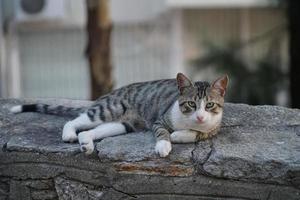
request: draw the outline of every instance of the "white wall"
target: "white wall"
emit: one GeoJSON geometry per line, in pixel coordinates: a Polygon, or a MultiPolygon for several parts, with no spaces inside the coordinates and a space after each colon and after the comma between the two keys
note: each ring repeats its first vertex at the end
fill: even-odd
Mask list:
{"type": "Polygon", "coordinates": [[[259,7],[265,7],[270,6],[271,2],[270,0],[166,0],[167,4],[169,7],[178,8],[202,8],[200,9],[209,8],[230,8],[259,7]]]}
{"type": "Polygon", "coordinates": [[[182,46],[180,15],[176,13],[168,13],[164,15],[157,16],[155,19],[141,23],[122,24],[115,24],[112,35],[112,56],[114,71],[115,87],[119,87],[134,82],[136,82],[169,78],[175,78],[177,71],[183,71],[182,46]]]}
{"type": "Polygon", "coordinates": [[[4,43],[3,28],[2,30],[3,24],[2,2],[0,2],[0,33],[0,96],[1,98],[4,94],[5,86],[3,80],[4,74],[4,64],[5,64],[4,60],[5,58],[4,54],[5,48],[4,43]]]}
{"type": "Polygon", "coordinates": [[[26,18],[16,18],[16,6],[13,1],[5,0],[3,2],[8,26],[8,31],[1,45],[5,44],[4,64],[1,65],[2,69],[1,85],[3,88],[2,93],[2,97],[57,97],[83,99],[88,99],[90,95],[88,66],[84,54],[86,46],[85,19],[85,0],[64,0],[65,10],[65,18],[57,21],[62,23],[53,23],[52,18],[42,18],[36,17],[36,19],[26,18]]]}
{"type": "Polygon", "coordinates": [[[20,32],[19,35],[21,81],[21,97],[59,97],[79,99],[89,99],[90,95],[88,63],[87,62],[84,53],[86,45],[86,37],[84,29],[67,29],[63,30],[36,31],[32,32],[20,32]]]}
{"type": "Polygon", "coordinates": [[[129,24],[150,21],[156,18],[165,12],[167,8],[165,1],[166,0],[110,0],[110,13],[114,24],[129,24]]]}

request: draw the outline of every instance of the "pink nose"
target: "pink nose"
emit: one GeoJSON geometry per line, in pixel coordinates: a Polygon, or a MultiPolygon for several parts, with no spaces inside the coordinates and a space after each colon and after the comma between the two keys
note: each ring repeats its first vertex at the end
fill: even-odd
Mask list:
{"type": "Polygon", "coordinates": [[[199,123],[202,123],[204,118],[203,116],[197,116],[197,119],[199,123]]]}

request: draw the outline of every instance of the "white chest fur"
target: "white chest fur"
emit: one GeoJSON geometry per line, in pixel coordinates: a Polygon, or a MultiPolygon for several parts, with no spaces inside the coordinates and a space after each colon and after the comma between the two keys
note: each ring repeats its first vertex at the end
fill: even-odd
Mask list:
{"type": "Polygon", "coordinates": [[[180,110],[178,101],[176,101],[172,107],[171,110],[171,117],[170,115],[171,122],[176,130],[189,130],[189,129],[198,131],[203,132],[208,132],[215,127],[220,124],[222,117],[222,111],[218,114],[213,114],[205,110],[205,106],[203,102],[201,104],[201,108],[189,115],[187,115],[183,114],[180,110]],[[204,119],[202,123],[199,123],[197,119],[197,115],[198,116],[201,115],[204,119]]]}

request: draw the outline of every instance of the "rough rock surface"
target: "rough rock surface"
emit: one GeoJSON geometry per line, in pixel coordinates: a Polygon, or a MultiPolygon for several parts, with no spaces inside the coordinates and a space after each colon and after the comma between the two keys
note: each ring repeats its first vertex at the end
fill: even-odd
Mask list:
{"type": "Polygon", "coordinates": [[[96,144],[96,152],[90,156],[85,156],[80,152],[78,144],[62,143],[61,138],[61,132],[64,123],[70,119],[63,117],[46,115],[35,113],[24,113],[16,115],[9,113],[9,109],[16,104],[36,101],[69,106],[87,106],[92,102],[65,100],[26,100],[2,99],[0,105],[0,199],[127,199],[300,199],[300,110],[273,106],[251,106],[243,104],[225,104],[223,123],[220,133],[212,139],[192,144],[175,144],[171,153],[167,158],[159,158],[154,152],[155,141],[151,132],[135,133],[104,139],[96,144]]]}

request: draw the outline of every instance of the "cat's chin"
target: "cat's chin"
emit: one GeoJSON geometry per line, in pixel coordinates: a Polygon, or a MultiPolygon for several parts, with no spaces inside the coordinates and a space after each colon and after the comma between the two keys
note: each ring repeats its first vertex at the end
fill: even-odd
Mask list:
{"type": "Polygon", "coordinates": [[[203,133],[209,133],[216,129],[218,127],[216,126],[217,127],[212,127],[208,129],[193,128],[190,130],[197,131],[203,133]]]}
{"type": "Polygon", "coordinates": [[[200,132],[204,133],[208,133],[215,129],[215,128],[219,126],[220,123],[210,124],[203,122],[205,123],[200,123],[196,122],[191,126],[191,130],[199,131],[200,132]]]}

